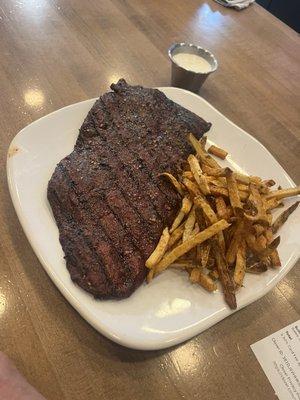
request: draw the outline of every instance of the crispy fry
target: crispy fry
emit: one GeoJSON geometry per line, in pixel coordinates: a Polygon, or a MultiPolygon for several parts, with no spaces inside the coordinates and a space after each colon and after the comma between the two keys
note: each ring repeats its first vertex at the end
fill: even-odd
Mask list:
{"type": "Polygon", "coordinates": [[[198,224],[196,221],[194,228],[192,232],[192,235],[194,235],[200,232],[200,229],[198,224]]]}
{"type": "Polygon", "coordinates": [[[200,193],[200,191],[198,187],[195,183],[190,180],[186,178],[184,178],[183,181],[183,183],[188,190],[191,196],[194,197],[199,195],[200,193]]]}
{"type": "Polygon", "coordinates": [[[197,196],[199,197],[194,198],[194,202],[195,206],[200,208],[203,212],[205,217],[209,222],[211,224],[213,224],[218,221],[218,219],[215,213],[209,204],[202,196],[197,196]]]}
{"type": "Polygon", "coordinates": [[[230,217],[228,211],[226,204],[223,197],[219,196],[217,198],[216,196],[215,203],[218,217],[221,219],[226,219],[226,220],[230,217]]]}
{"type": "Polygon", "coordinates": [[[182,177],[185,178],[190,179],[188,180],[193,180],[194,178],[193,173],[190,171],[185,171],[182,173],[182,177]]]}
{"type": "Polygon", "coordinates": [[[260,224],[255,224],[254,223],[253,228],[257,237],[261,235],[265,232],[266,228],[260,224]]]}
{"type": "Polygon", "coordinates": [[[274,199],[266,200],[265,207],[265,208],[267,212],[279,207],[282,207],[283,205],[283,203],[277,199],[276,198],[272,198],[274,199]]]}
{"type": "Polygon", "coordinates": [[[219,274],[217,270],[213,270],[209,271],[209,275],[208,273],[209,277],[213,280],[215,280],[219,279],[219,274]]]}
{"type": "Polygon", "coordinates": [[[269,220],[265,209],[263,200],[260,193],[255,184],[250,184],[251,200],[251,202],[253,206],[256,211],[256,215],[250,215],[246,213],[245,212],[245,217],[251,221],[259,222],[260,223],[265,225],[269,225],[269,220]]]}
{"type": "Polygon", "coordinates": [[[243,239],[243,233],[245,225],[243,220],[241,218],[237,223],[236,229],[233,234],[232,237],[231,241],[227,250],[226,256],[226,260],[230,266],[231,265],[234,264],[236,257],[237,252],[242,239],[243,239]]]}
{"type": "Polygon", "coordinates": [[[259,261],[246,268],[246,272],[248,273],[259,274],[264,272],[268,270],[268,264],[266,262],[262,261],[259,261]]]}
{"type": "Polygon", "coordinates": [[[192,206],[192,202],[191,201],[188,197],[184,197],[182,200],[182,206],[170,229],[170,233],[172,233],[181,223],[185,216],[186,215],[188,214],[192,206]]]}
{"type": "Polygon", "coordinates": [[[235,284],[239,287],[242,286],[246,270],[246,245],[244,240],[243,239],[237,251],[235,268],[234,273],[234,280],[235,284]]]}
{"type": "Polygon", "coordinates": [[[237,185],[236,180],[232,171],[228,168],[227,167],[226,174],[226,178],[228,187],[229,199],[234,212],[235,214],[237,209],[242,209],[242,206],[237,185]]]}
{"type": "Polygon", "coordinates": [[[276,183],[273,179],[267,179],[269,180],[264,180],[263,183],[265,186],[270,187],[274,186],[276,183]]]}
{"type": "Polygon", "coordinates": [[[200,142],[200,143],[202,147],[204,151],[205,149],[205,148],[207,141],[207,136],[202,136],[202,137],[199,142],[200,142]]]}
{"type": "Polygon", "coordinates": [[[224,160],[228,154],[228,152],[214,145],[211,145],[208,149],[208,153],[212,154],[224,160]]]}
{"type": "Polygon", "coordinates": [[[171,233],[168,244],[168,249],[172,248],[173,245],[180,239],[181,239],[184,231],[185,225],[183,222],[182,224],[171,233]]]}
{"type": "Polygon", "coordinates": [[[195,209],[192,209],[185,223],[184,232],[183,231],[182,241],[185,242],[192,234],[196,220],[195,209]]]}
{"type": "Polygon", "coordinates": [[[209,258],[211,247],[211,243],[208,241],[207,241],[197,246],[197,260],[201,266],[203,268],[205,268],[207,266],[209,258]]]}
{"type": "Polygon", "coordinates": [[[204,173],[205,173],[209,176],[216,177],[225,177],[226,174],[225,169],[226,168],[219,168],[221,167],[215,168],[217,167],[211,167],[205,164],[203,166],[202,164],[202,169],[204,173]]]}
{"type": "Polygon", "coordinates": [[[300,202],[300,201],[298,201],[296,202],[286,210],[279,215],[278,217],[274,222],[272,226],[272,229],[273,233],[276,233],[280,228],[287,220],[291,214],[295,211],[298,206],[300,202]]]}
{"type": "Polygon", "coordinates": [[[236,301],[234,286],[234,284],[229,271],[228,265],[224,256],[217,243],[215,242],[213,247],[217,265],[217,268],[222,286],[224,294],[225,299],[227,303],[231,309],[236,309],[237,306],[236,301]]]}
{"type": "Polygon", "coordinates": [[[236,180],[237,181],[246,185],[249,185],[251,181],[251,178],[247,175],[237,172],[234,172],[234,176],[236,180]]]}
{"type": "MultiPolygon", "coordinates": [[[[219,177],[225,177],[226,175],[226,168],[213,168],[207,165],[203,165],[202,168],[203,172],[210,176],[219,177]]],[[[251,181],[251,180],[249,176],[236,171],[233,173],[236,180],[236,181],[246,185],[249,185],[251,181]]]]}
{"type": "Polygon", "coordinates": [[[180,194],[182,197],[184,194],[183,188],[182,186],[172,174],[168,173],[164,172],[166,173],[162,173],[158,176],[163,176],[167,177],[176,189],[180,194]]]}
{"type": "Polygon", "coordinates": [[[193,283],[197,283],[201,285],[202,287],[211,292],[216,290],[217,288],[217,286],[215,282],[207,275],[202,272],[201,271],[200,269],[196,268],[194,268],[191,272],[190,277],[190,281],[193,283]]]}
{"type": "Polygon", "coordinates": [[[260,249],[261,248],[266,248],[267,246],[267,240],[265,236],[263,235],[261,235],[256,238],[256,242],[260,249]]]}
{"type": "Polygon", "coordinates": [[[195,156],[191,154],[188,158],[188,161],[194,178],[203,194],[206,195],[210,194],[210,190],[207,182],[205,177],[202,173],[202,171],[199,162],[195,156]]]}
{"type": "Polygon", "coordinates": [[[195,268],[195,264],[190,261],[176,261],[176,262],[170,265],[169,268],[171,268],[186,269],[191,268],[191,269],[195,268]]]}
{"type": "Polygon", "coordinates": [[[147,277],[147,283],[149,284],[152,280],[154,276],[154,270],[152,269],[148,272],[147,277]]]}
{"type": "Polygon", "coordinates": [[[246,237],[246,241],[249,248],[256,254],[261,258],[269,256],[278,246],[280,242],[280,235],[276,238],[270,243],[265,247],[261,244],[263,243],[258,242],[253,234],[248,234],[246,237]]]}
{"type": "Polygon", "coordinates": [[[166,251],[168,244],[170,236],[168,228],[165,228],[155,249],[146,261],[146,264],[145,262],[146,267],[150,269],[154,267],[161,259],[166,251]]]}
{"type": "Polygon", "coordinates": [[[282,198],[295,196],[300,194],[300,186],[297,187],[288,189],[280,189],[276,191],[270,192],[266,197],[267,200],[274,198],[278,199],[282,199],[282,198]]]}
{"type": "Polygon", "coordinates": [[[270,254],[271,264],[273,268],[277,268],[281,266],[281,262],[280,259],[277,248],[276,250],[275,250],[270,254]]]}
{"type": "Polygon", "coordinates": [[[183,255],[196,246],[215,235],[219,232],[225,229],[230,226],[225,220],[221,220],[207,228],[203,231],[198,233],[198,234],[191,237],[183,243],[175,248],[163,257],[161,261],[155,266],[155,275],[161,272],[165,269],[177,259],[183,255]]]}
{"type": "Polygon", "coordinates": [[[189,134],[189,140],[192,145],[194,148],[198,156],[202,163],[207,165],[212,168],[220,168],[219,164],[208,154],[206,152],[202,147],[198,140],[191,134],[189,134]]]}
{"type": "Polygon", "coordinates": [[[272,242],[273,238],[273,235],[272,230],[269,226],[269,228],[265,229],[264,234],[266,238],[267,242],[267,244],[270,244],[272,242]]]}

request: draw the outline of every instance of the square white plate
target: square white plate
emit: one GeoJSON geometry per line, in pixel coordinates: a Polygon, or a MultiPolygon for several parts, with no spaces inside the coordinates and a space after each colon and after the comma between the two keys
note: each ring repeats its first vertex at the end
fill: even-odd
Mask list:
{"type": "MultiPolygon", "coordinates": [[[[63,108],[34,122],[19,132],[12,142],[8,153],[7,170],[10,193],[21,224],[36,254],[50,277],[61,292],[77,311],[97,330],[112,340],[128,347],[147,350],[165,348],[183,342],[228,316],[232,311],[225,305],[222,293],[218,291],[212,294],[208,293],[198,286],[190,284],[184,272],[171,270],[162,274],[148,285],[144,284],[127,300],[103,301],[96,300],[73,283],[65,266],[62,249],[58,237],[58,230],[46,197],[47,184],[57,163],[72,151],[80,127],[85,117],[96,99],[92,99],[63,108]]],[[[201,97],[184,90],[175,88],[160,88],[168,97],[212,123],[212,127],[208,135],[210,143],[214,143],[228,150],[230,154],[227,162],[232,168],[266,178],[274,178],[276,182],[284,187],[295,186],[292,180],[267,150],[255,139],[231,122],[201,97]]],[[[283,267],[278,270],[271,270],[261,275],[247,275],[244,286],[237,295],[238,310],[261,297],[274,287],[292,267],[299,257],[300,241],[300,210],[298,209],[280,231],[282,239],[279,249],[283,267]]]]}

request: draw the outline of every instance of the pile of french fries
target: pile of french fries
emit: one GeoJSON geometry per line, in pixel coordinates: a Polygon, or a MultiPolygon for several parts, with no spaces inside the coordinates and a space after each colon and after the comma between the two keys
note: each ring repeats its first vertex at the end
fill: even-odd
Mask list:
{"type": "Polygon", "coordinates": [[[206,151],[206,136],[198,140],[190,133],[189,140],[195,151],[196,155],[190,154],[178,178],[167,172],[162,174],[172,183],[182,198],[181,208],[171,227],[165,228],[155,249],[146,262],[146,266],[149,270],[147,277],[148,283],[156,276],[168,268],[175,267],[187,271],[190,281],[199,285],[211,292],[217,290],[217,281],[221,283],[226,303],[233,309],[237,308],[236,299],[236,292],[243,284],[245,273],[261,273],[270,268],[279,268],[281,264],[277,249],[280,242],[280,236],[274,237],[279,229],[298,205],[299,200],[286,210],[273,222],[271,211],[283,206],[282,199],[300,194],[300,188],[270,190],[276,183],[272,180],[264,180],[255,176],[249,176],[233,171],[229,168],[222,168],[211,154],[222,159],[226,158],[227,152],[213,145],[206,151]]]}

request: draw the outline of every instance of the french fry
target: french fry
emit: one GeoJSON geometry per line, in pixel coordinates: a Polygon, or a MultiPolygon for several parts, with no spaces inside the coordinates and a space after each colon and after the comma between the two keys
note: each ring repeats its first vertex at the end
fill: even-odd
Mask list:
{"type": "Polygon", "coordinates": [[[265,228],[264,232],[263,232],[267,241],[267,244],[270,244],[272,242],[273,238],[273,233],[271,228],[270,227],[266,229],[265,228]]]}
{"type": "Polygon", "coordinates": [[[266,200],[265,207],[265,208],[267,212],[279,207],[282,207],[283,205],[283,203],[277,199],[276,198],[272,198],[274,199],[266,200]]]}
{"type": "Polygon", "coordinates": [[[176,261],[176,262],[170,265],[169,268],[177,268],[182,270],[183,269],[190,269],[188,268],[192,269],[196,267],[195,266],[192,262],[188,261],[182,262],[184,261],[176,261]]]}
{"type": "Polygon", "coordinates": [[[184,186],[188,189],[189,192],[192,197],[198,196],[200,194],[200,190],[196,184],[190,180],[186,178],[184,178],[183,181],[184,186]]]}
{"type": "Polygon", "coordinates": [[[172,233],[181,223],[185,216],[186,215],[188,214],[192,206],[192,202],[191,201],[188,197],[184,197],[182,200],[182,204],[181,208],[170,229],[170,233],[172,233]]]}
{"type": "Polygon", "coordinates": [[[168,173],[164,172],[166,173],[162,173],[158,176],[163,176],[167,177],[179,193],[182,197],[184,194],[184,192],[182,186],[172,174],[168,173]]]}
{"type": "Polygon", "coordinates": [[[268,269],[268,265],[266,262],[262,261],[259,261],[247,267],[246,270],[247,273],[260,274],[267,271],[268,269]]]}
{"type": "Polygon", "coordinates": [[[225,168],[217,167],[211,167],[205,164],[203,166],[202,164],[202,169],[204,173],[205,173],[209,176],[216,177],[225,177],[226,173],[225,168]]]}
{"type": "Polygon", "coordinates": [[[208,241],[207,241],[197,246],[197,260],[201,266],[203,268],[205,268],[207,266],[209,258],[211,247],[211,243],[208,241]]]}
{"type": "Polygon", "coordinates": [[[190,250],[198,245],[203,242],[230,226],[225,220],[221,220],[195,235],[191,237],[183,243],[176,247],[164,256],[160,262],[155,266],[155,275],[162,272],[164,270],[177,259],[188,252],[190,250]]]}
{"type": "Polygon", "coordinates": [[[193,268],[190,275],[190,280],[192,283],[196,283],[200,284],[203,288],[211,292],[215,291],[217,288],[217,286],[215,282],[207,275],[202,272],[197,268],[193,268]]]}
{"type": "Polygon", "coordinates": [[[285,223],[291,214],[295,211],[298,206],[300,202],[300,201],[298,201],[296,202],[286,210],[280,214],[276,220],[274,222],[272,226],[272,230],[274,234],[279,230],[281,226],[285,223]]]}
{"type": "Polygon", "coordinates": [[[192,209],[186,220],[183,234],[182,239],[183,242],[185,242],[192,234],[196,220],[195,209],[192,209]]]}
{"type": "Polygon", "coordinates": [[[237,223],[236,229],[233,234],[232,238],[226,253],[226,261],[227,261],[229,265],[233,265],[235,261],[238,249],[242,239],[243,239],[243,233],[245,226],[244,220],[240,219],[237,223]]]}
{"type": "Polygon", "coordinates": [[[246,270],[246,245],[244,240],[243,240],[238,248],[236,257],[236,261],[234,273],[234,280],[235,284],[239,287],[242,286],[246,270]]]}
{"type": "Polygon", "coordinates": [[[208,153],[212,154],[224,160],[228,154],[228,152],[214,145],[211,145],[208,149],[208,153]]]}
{"type": "Polygon", "coordinates": [[[264,250],[267,246],[267,240],[265,236],[263,235],[261,235],[256,238],[256,242],[259,247],[260,248],[264,248],[264,250]]]}
{"type": "Polygon", "coordinates": [[[182,237],[184,231],[185,225],[183,222],[182,224],[173,231],[170,236],[168,244],[168,249],[172,248],[174,244],[178,242],[182,237]]]}
{"type": "Polygon", "coordinates": [[[218,217],[221,219],[226,219],[226,221],[229,217],[229,215],[227,207],[223,197],[219,196],[217,198],[216,196],[215,203],[218,217]]]}
{"type": "Polygon", "coordinates": [[[267,179],[269,180],[264,180],[263,183],[265,186],[270,187],[274,186],[276,183],[273,179],[267,179]]]}
{"type": "Polygon", "coordinates": [[[205,217],[209,222],[211,224],[213,224],[217,222],[218,220],[217,216],[209,204],[202,196],[199,196],[194,198],[194,202],[195,206],[201,208],[205,217]]]}
{"type": "Polygon", "coordinates": [[[209,277],[213,280],[215,280],[219,279],[219,274],[217,270],[213,270],[209,271],[209,275],[208,273],[209,277]]]}
{"type": "Polygon", "coordinates": [[[203,149],[204,151],[205,149],[205,148],[207,141],[207,136],[202,136],[201,140],[200,138],[200,143],[203,149]]]}
{"type": "MultiPolygon", "coordinates": [[[[271,267],[276,268],[280,267],[281,265],[281,263],[279,255],[277,249],[275,249],[270,255],[269,257],[271,262],[271,267]]],[[[265,233],[264,233],[267,240],[268,245],[269,244],[271,243],[273,239],[273,235],[272,228],[267,228],[269,229],[266,229],[265,233]]]]}
{"type": "Polygon", "coordinates": [[[288,189],[280,189],[276,191],[270,192],[271,193],[267,194],[266,199],[269,200],[273,198],[280,199],[284,198],[289,197],[295,196],[300,194],[300,186],[297,187],[288,189]]]}
{"type": "Polygon", "coordinates": [[[196,139],[194,135],[190,134],[189,133],[189,137],[188,137],[191,144],[194,148],[198,156],[202,163],[207,165],[212,168],[220,168],[219,164],[208,154],[206,152],[202,147],[198,140],[196,139]]]}
{"type": "Polygon", "coordinates": [[[203,194],[206,195],[210,194],[210,190],[207,182],[206,181],[205,176],[203,176],[199,162],[195,156],[191,154],[188,158],[188,161],[194,178],[203,194]]]}
{"type": "Polygon", "coordinates": [[[189,179],[190,180],[194,180],[194,177],[192,172],[190,171],[185,171],[182,173],[182,177],[185,178],[189,179]]]}
{"type": "Polygon", "coordinates": [[[154,267],[161,259],[165,253],[166,252],[170,236],[168,228],[165,228],[155,249],[146,261],[145,266],[150,269],[154,267]]]}
{"type": "Polygon", "coordinates": [[[244,174],[238,172],[234,172],[234,176],[236,180],[237,181],[246,185],[249,185],[251,181],[251,178],[248,176],[244,174]]]}
{"type": "Polygon", "coordinates": [[[235,214],[237,209],[242,209],[242,206],[237,185],[236,180],[232,171],[228,168],[227,167],[226,174],[226,178],[228,187],[229,199],[234,212],[235,214]]]}
{"type": "Polygon", "coordinates": [[[193,231],[191,232],[191,236],[198,234],[200,231],[200,229],[198,224],[196,221],[193,231]]]}
{"type": "Polygon", "coordinates": [[[213,247],[217,265],[217,269],[219,274],[219,278],[221,282],[224,294],[225,300],[231,309],[236,309],[237,307],[236,301],[234,284],[231,276],[229,270],[228,265],[224,256],[217,243],[215,242],[213,247]]]}
{"type": "Polygon", "coordinates": [[[261,235],[265,232],[266,228],[260,224],[254,224],[253,227],[254,231],[255,229],[255,234],[257,237],[261,235]]]}
{"type": "Polygon", "coordinates": [[[257,222],[261,224],[268,225],[270,224],[270,221],[266,213],[263,200],[259,191],[255,185],[250,183],[251,201],[253,205],[256,210],[256,215],[249,215],[245,212],[245,217],[249,220],[253,222],[257,222]]]}
{"type": "Polygon", "coordinates": [[[269,256],[278,246],[280,242],[280,236],[279,236],[272,241],[269,245],[265,247],[259,242],[258,242],[253,234],[248,234],[246,237],[246,241],[248,246],[255,254],[259,255],[260,258],[263,258],[269,256]]]}
{"type": "Polygon", "coordinates": [[[154,270],[152,269],[148,272],[147,277],[146,279],[148,284],[151,282],[154,276],[154,270]]]}
{"type": "MultiPolygon", "coordinates": [[[[207,165],[203,165],[202,168],[203,172],[210,176],[219,177],[225,177],[226,175],[226,168],[213,168],[207,165]]],[[[247,175],[235,171],[234,173],[233,173],[236,180],[236,181],[246,185],[249,185],[251,181],[251,178],[247,175]]]]}
{"type": "Polygon", "coordinates": [[[271,263],[273,268],[277,268],[281,266],[281,262],[280,259],[278,252],[278,251],[277,249],[273,251],[270,255],[271,263]]]}

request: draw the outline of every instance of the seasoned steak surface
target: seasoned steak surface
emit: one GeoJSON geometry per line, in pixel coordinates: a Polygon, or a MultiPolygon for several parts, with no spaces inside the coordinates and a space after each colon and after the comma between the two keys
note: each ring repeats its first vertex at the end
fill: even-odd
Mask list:
{"type": "Polygon", "coordinates": [[[73,152],[58,164],[48,185],[48,198],[59,229],[60,241],[65,254],[66,264],[73,281],[98,298],[123,298],[128,296],[142,283],[146,274],[145,261],[154,249],[164,227],[171,224],[180,204],[180,198],[167,181],[158,175],[166,170],[174,174],[191,150],[186,138],[188,132],[192,132],[199,138],[210,128],[210,124],[170,100],[159,90],[128,85],[122,78],[117,84],[110,85],[113,92],[106,93],[98,99],[88,114],[82,126],[73,152]]]}

